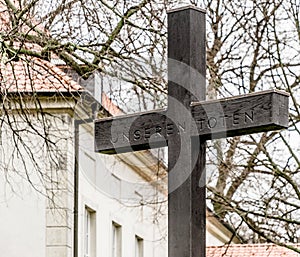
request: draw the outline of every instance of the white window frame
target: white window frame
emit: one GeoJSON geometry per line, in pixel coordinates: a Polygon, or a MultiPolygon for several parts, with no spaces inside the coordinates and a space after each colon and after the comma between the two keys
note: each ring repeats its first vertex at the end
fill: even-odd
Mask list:
{"type": "Polygon", "coordinates": [[[122,257],[122,226],[115,222],[112,222],[112,257],[122,257]]]}
{"type": "Polygon", "coordinates": [[[87,206],[85,206],[83,223],[84,221],[84,227],[83,236],[84,234],[83,241],[83,245],[84,257],[96,257],[96,212],[87,206]]]}
{"type": "Polygon", "coordinates": [[[144,242],[143,238],[139,237],[140,236],[135,235],[135,257],[144,257],[144,242]]]}

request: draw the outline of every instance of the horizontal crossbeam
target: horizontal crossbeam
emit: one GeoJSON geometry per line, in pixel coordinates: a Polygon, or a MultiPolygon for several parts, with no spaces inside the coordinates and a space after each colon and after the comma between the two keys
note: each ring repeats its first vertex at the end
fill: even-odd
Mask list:
{"type": "Polygon", "coordinates": [[[276,90],[271,90],[218,100],[198,102],[191,105],[191,114],[184,117],[169,117],[167,110],[160,110],[131,115],[127,115],[99,120],[95,122],[95,151],[104,153],[113,154],[166,146],[170,137],[172,137],[188,133],[192,136],[200,136],[206,139],[212,139],[236,136],[285,128],[288,126],[288,100],[289,94],[276,90]]]}

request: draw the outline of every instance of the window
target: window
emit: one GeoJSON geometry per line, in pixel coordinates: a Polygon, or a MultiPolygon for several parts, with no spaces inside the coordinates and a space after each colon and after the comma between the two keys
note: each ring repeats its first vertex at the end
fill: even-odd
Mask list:
{"type": "Polygon", "coordinates": [[[112,257],[121,257],[122,255],[122,227],[118,224],[114,222],[113,221],[112,228],[112,257]]]}
{"type": "Polygon", "coordinates": [[[135,236],[135,257],[143,257],[144,255],[144,244],[143,246],[144,242],[143,239],[141,237],[135,236]]]}
{"type": "Polygon", "coordinates": [[[84,219],[84,257],[95,257],[96,255],[96,212],[87,207],[85,208],[84,219]]]}

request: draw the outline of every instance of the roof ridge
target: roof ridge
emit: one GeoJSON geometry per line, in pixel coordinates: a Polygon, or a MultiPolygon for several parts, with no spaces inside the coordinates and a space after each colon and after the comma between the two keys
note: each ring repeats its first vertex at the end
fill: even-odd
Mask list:
{"type": "MultiPolygon", "coordinates": [[[[230,245],[226,244],[217,246],[207,246],[207,248],[216,248],[233,247],[260,247],[264,246],[281,247],[285,247],[283,246],[271,243],[254,243],[252,244],[228,244],[230,245]]],[[[289,246],[300,246],[300,243],[289,243],[291,244],[286,244],[289,246]]]]}
{"type": "MultiPolygon", "coordinates": [[[[207,246],[206,253],[207,257],[241,257],[239,256],[248,257],[300,257],[299,253],[290,249],[286,247],[270,243],[260,243],[256,244],[234,244],[219,246],[207,246]]],[[[300,247],[300,243],[295,243],[293,244],[286,244],[289,246],[300,247]]]]}

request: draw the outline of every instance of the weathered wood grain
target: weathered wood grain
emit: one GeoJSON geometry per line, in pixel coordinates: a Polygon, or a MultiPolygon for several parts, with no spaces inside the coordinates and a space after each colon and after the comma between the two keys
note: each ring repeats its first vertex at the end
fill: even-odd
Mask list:
{"type": "Polygon", "coordinates": [[[194,103],[191,106],[192,124],[192,130],[187,131],[188,116],[176,125],[169,117],[167,110],[161,110],[142,113],[138,115],[133,115],[99,120],[95,122],[95,150],[99,152],[112,154],[130,151],[143,150],[151,148],[166,146],[169,139],[177,135],[189,133],[192,136],[200,136],[206,139],[211,139],[235,136],[280,129],[288,127],[288,94],[277,90],[272,90],[219,100],[194,103]]]}
{"type": "Polygon", "coordinates": [[[251,94],[213,101],[205,101],[205,73],[206,69],[205,36],[205,11],[193,7],[176,9],[168,14],[168,110],[160,110],[137,114],[99,120],[95,122],[95,152],[112,154],[154,148],[168,145],[168,257],[205,257],[205,238],[206,228],[205,224],[206,204],[205,173],[206,140],[218,138],[235,136],[286,128],[288,124],[288,94],[274,90],[251,94]]]}
{"type": "Polygon", "coordinates": [[[200,185],[200,179],[202,175],[205,177],[205,166],[206,144],[203,139],[201,143],[199,138],[192,139],[190,133],[192,121],[191,112],[191,102],[205,100],[206,92],[206,46],[205,11],[193,8],[178,9],[168,14],[168,108],[165,121],[162,127],[163,135],[167,139],[168,149],[168,257],[205,257],[206,235],[206,191],[205,184],[200,185]]]}

